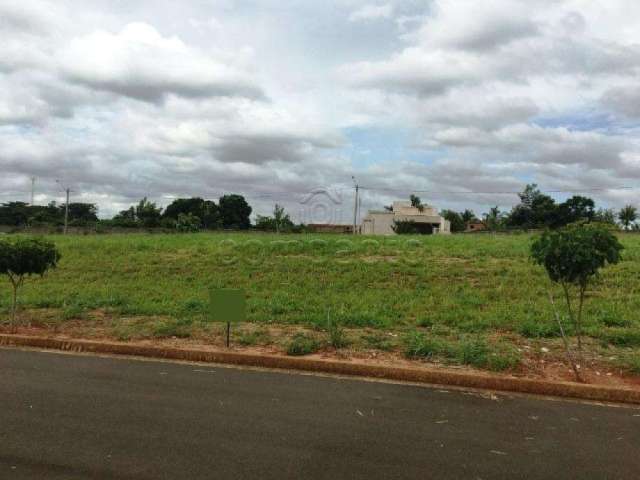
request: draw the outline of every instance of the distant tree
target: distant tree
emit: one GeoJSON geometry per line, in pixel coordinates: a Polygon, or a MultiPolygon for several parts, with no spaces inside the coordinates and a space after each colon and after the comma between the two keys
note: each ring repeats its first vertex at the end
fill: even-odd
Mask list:
{"type": "Polygon", "coordinates": [[[61,225],[64,220],[64,210],[59,207],[55,201],[50,203],[46,206],[31,206],[31,215],[29,219],[29,225],[61,225]]]}
{"type": "Polygon", "coordinates": [[[11,330],[15,333],[16,325],[17,297],[19,288],[23,285],[26,277],[33,275],[43,276],[49,269],[55,268],[60,258],[60,254],[53,243],[40,239],[19,238],[11,240],[0,240],[0,274],[6,275],[9,279],[13,288],[11,323],[11,330]]]}
{"type": "Polygon", "coordinates": [[[417,208],[421,213],[424,209],[424,205],[422,204],[421,199],[417,196],[411,193],[410,198],[411,206],[417,208]]]}
{"type": "Polygon", "coordinates": [[[625,230],[629,230],[634,223],[636,222],[637,218],[637,209],[631,205],[627,205],[621,209],[618,215],[618,217],[623,226],[625,230]]]}
{"type": "Polygon", "coordinates": [[[19,226],[27,225],[30,215],[30,209],[28,204],[23,202],[8,202],[0,205],[0,225],[19,226]]]}
{"type": "Polygon", "coordinates": [[[219,206],[221,221],[224,228],[231,229],[248,229],[250,226],[250,217],[252,210],[242,195],[230,194],[232,195],[225,195],[219,199],[219,206]]]}
{"type": "Polygon", "coordinates": [[[515,206],[512,210],[507,219],[507,223],[509,226],[527,229],[530,228],[536,228],[553,225],[555,221],[558,207],[552,198],[544,194],[538,189],[536,184],[528,184],[523,191],[519,194],[520,200],[520,204],[515,206]]]}
{"type": "Polygon", "coordinates": [[[280,232],[285,231],[290,231],[294,228],[294,224],[291,220],[289,215],[285,213],[284,207],[276,204],[273,211],[273,216],[264,216],[258,215],[256,221],[256,228],[260,230],[280,232]]]}
{"type": "Polygon", "coordinates": [[[580,221],[585,221],[589,222],[593,221],[595,214],[595,203],[591,198],[580,196],[574,196],[561,203],[557,208],[551,226],[556,228],[568,225],[568,224],[580,221]]]}
{"type": "MultiPolygon", "coordinates": [[[[84,226],[98,222],[98,209],[95,204],[83,203],[69,203],[69,221],[71,225],[84,226]]],[[[60,215],[64,217],[65,204],[60,205],[60,215]]]]}
{"type": "Polygon", "coordinates": [[[135,216],[137,221],[143,226],[149,228],[159,226],[162,213],[162,208],[157,207],[155,203],[151,202],[145,196],[135,208],[135,216]]]}
{"type": "Polygon", "coordinates": [[[192,198],[181,198],[174,200],[171,204],[167,206],[163,214],[163,218],[167,218],[177,220],[180,214],[190,214],[201,219],[201,226],[207,229],[215,229],[220,228],[221,222],[219,209],[215,202],[203,199],[198,197],[192,198]]]}
{"type": "Polygon", "coordinates": [[[594,213],[593,221],[596,222],[605,224],[616,225],[616,212],[612,209],[608,209],[600,208],[594,213]]]}
{"type": "Polygon", "coordinates": [[[477,218],[475,214],[472,210],[466,209],[460,214],[460,215],[465,224],[465,225],[470,222],[471,222],[478,219],[477,218]]]}
{"type": "Polygon", "coordinates": [[[491,208],[489,212],[484,214],[483,222],[489,231],[496,231],[501,229],[503,225],[504,220],[504,216],[497,205],[491,208]]]}
{"type": "Polygon", "coordinates": [[[111,221],[111,225],[118,227],[128,227],[128,228],[140,226],[138,220],[136,216],[136,210],[134,206],[131,206],[129,209],[120,211],[117,215],[115,215],[111,221]]]}
{"type": "Polygon", "coordinates": [[[201,228],[202,222],[200,218],[190,213],[179,213],[176,221],[175,222],[175,227],[179,232],[188,233],[198,232],[201,228]]]}
{"type": "Polygon", "coordinates": [[[452,210],[443,210],[440,214],[441,216],[450,222],[450,228],[452,233],[462,232],[466,230],[466,223],[461,214],[452,210]]]}
{"type": "Polygon", "coordinates": [[[619,263],[623,247],[615,236],[605,227],[599,224],[573,224],[562,229],[554,231],[547,231],[534,241],[531,248],[531,254],[534,261],[545,268],[549,277],[552,281],[561,285],[564,293],[570,318],[575,328],[578,339],[578,349],[582,350],[582,316],[585,294],[591,280],[598,274],[599,270],[609,264],[619,263]],[[578,295],[578,304],[577,313],[572,306],[572,288],[576,288],[578,295]]]}

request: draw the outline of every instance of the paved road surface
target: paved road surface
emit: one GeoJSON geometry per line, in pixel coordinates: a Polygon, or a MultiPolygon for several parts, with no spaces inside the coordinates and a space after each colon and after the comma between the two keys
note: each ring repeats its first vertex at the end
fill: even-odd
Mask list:
{"type": "Polygon", "coordinates": [[[0,349],[0,479],[308,479],[517,479],[640,479],[640,410],[522,397],[508,398],[405,385],[184,364],[0,349]]]}

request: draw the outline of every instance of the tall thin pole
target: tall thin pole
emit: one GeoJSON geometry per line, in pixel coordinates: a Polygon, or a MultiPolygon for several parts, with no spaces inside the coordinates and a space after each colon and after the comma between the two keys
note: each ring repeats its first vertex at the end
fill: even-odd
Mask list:
{"type": "Polygon", "coordinates": [[[353,228],[353,232],[354,236],[356,234],[357,222],[358,204],[359,186],[356,181],[355,177],[351,176],[355,184],[355,194],[354,211],[353,228]]]}
{"type": "Polygon", "coordinates": [[[31,177],[31,201],[30,205],[33,206],[34,204],[35,191],[35,187],[36,177],[31,177]]]}
{"type": "Polygon", "coordinates": [[[64,233],[66,236],[68,228],[69,207],[70,194],[70,190],[68,187],[66,190],[66,199],[65,210],[64,229],[64,233]]]}

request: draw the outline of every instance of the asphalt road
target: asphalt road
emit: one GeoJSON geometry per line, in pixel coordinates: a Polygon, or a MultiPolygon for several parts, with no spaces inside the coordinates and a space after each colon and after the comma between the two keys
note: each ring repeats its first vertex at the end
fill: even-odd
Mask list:
{"type": "Polygon", "coordinates": [[[515,479],[640,479],[640,410],[525,397],[496,396],[425,387],[272,372],[263,372],[209,366],[0,349],[0,479],[308,479],[515,479]]]}

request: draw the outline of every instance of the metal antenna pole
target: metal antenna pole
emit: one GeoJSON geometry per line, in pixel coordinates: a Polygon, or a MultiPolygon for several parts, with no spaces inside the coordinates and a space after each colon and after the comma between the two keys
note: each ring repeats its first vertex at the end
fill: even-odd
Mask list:
{"type": "Polygon", "coordinates": [[[357,224],[358,202],[359,188],[359,186],[354,176],[352,176],[352,179],[355,185],[355,194],[354,211],[353,228],[353,232],[354,236],[356,234],[357,224]]]}
{"type": "Polygon", "coordinates": [[[68,231],[69,207],[69,205],[71,189],[68,187],[63,187],[60,181],[61,180],[56,180],[56,183],[58,183],[65,193],[66,195],[65,213],[64,222],[64,228],[63,233],[66,235],[68,231]]]}
{"type": "Polygon", "coordinates": [[[31,177],[31,201],[30,205],[33,206],[34,204],[35,191],[35,187],[36,177],[34,176],[35,177],[31,177]]]}
{"type": "Polygon", "coordinates": [[[65,213],[64,228],[64,232],[65,236],[67,234],[68,226],[69,208],[70,190],[68,187],[66,190],[66,196],[65,213]]]}

